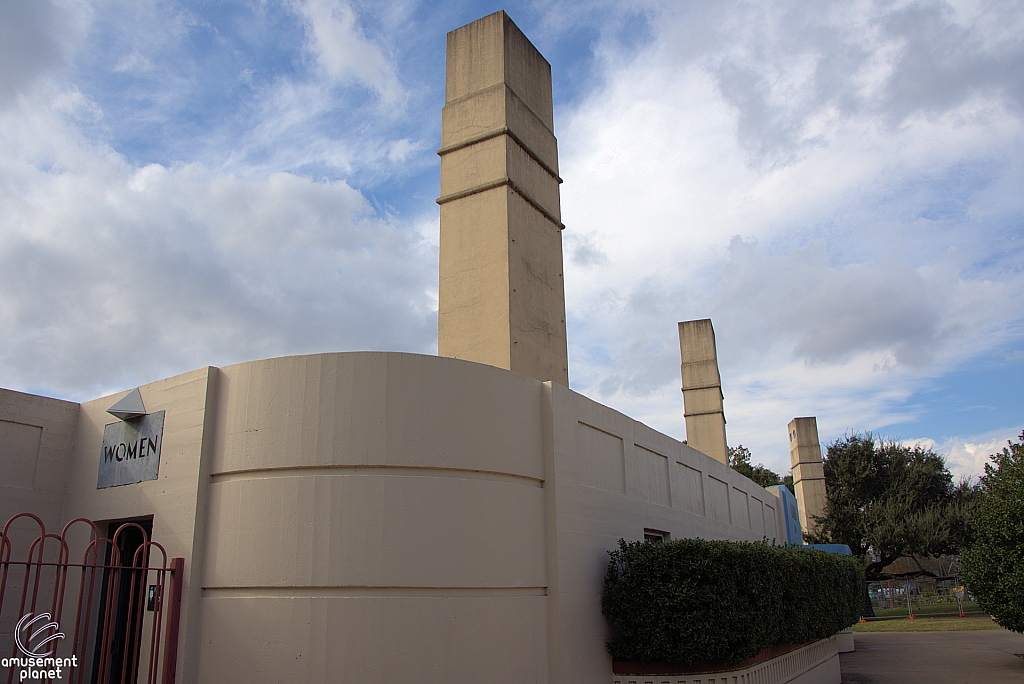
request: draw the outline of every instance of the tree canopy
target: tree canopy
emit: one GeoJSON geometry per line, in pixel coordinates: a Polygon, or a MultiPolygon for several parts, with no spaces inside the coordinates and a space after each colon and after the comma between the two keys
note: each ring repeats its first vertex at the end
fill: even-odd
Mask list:
{"type": "Polygon", "coordinates": [[[985,610],[989,612],[1004,628],[1024,633],[1024,431],[1018,443],[1011,443],[999,453],[992,456],[992,463],[985,465],[985,475],[981,478],[979,499],[972,518],[976,537],[961,555],[960,561],[961,575],[967,587],[985,610]]]}
{"type": "Polygon", "coordinates": [[[807,535],[811,542],[848,544],[854,554],[867,557],[866,573],[868,581],[890,578],[882,570],[900,557],[954,554],[968,538],[967,506],[974,490],[964,482],[955,487],[943,458],[929,448],[904,445],[894,441],[878,441],[871,433],[848,435],[828,445],[824,461],[826,488],[825,514],[817,519],[817,535],[807,535]]]}
{"type": "Polygon", "coordinates": [[[728,447],[729,466],[733,469],[747,477],[762,487],[785,484],[792,492],[793,483],[791,474],[784,478],[761,464],[751,465],[751,452],[741,444],[736,447],[728,447]]]}

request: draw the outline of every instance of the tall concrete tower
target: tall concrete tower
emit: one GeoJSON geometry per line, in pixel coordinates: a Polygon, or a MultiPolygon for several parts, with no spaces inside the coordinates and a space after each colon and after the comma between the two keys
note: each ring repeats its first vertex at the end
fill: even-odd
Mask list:
{"type": "Polygon", "coordinates": [[[550,65],[504,12],[499,11],[447,34],[446,102],[442,115],[440,234],[438,354],[502,367],[541,380],[568,384],[564,291],[557,150],[554,134],[550,65]]]}
{"type": "Polygon", "coordinates": [[[680,346],[682,387],[687,440],[688,445],[724,463],[728,463],[728,457],[723,398],[714,331],[710,318],[678,323],[680,346]]]}
{"type": "Polygon", "coordinates": [[[825,478],[815,417],[797,417],[788,424],[791,466],[794,482],[794,488],[799,508],[800,522],[804,535],[817,530],[814,516],[823,516],[825,511],[826,495],[825,478]]]}

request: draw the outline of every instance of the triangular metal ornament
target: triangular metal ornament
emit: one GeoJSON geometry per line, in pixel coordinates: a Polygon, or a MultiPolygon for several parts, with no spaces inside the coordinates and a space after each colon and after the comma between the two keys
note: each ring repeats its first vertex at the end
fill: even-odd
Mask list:
{"type": "Polygon", "coordinates": [[[146,415],[146,411],[143,402],[139,388],[136,388],[108,409],[109,413],[122,420],[126,420],[146,415]]]}

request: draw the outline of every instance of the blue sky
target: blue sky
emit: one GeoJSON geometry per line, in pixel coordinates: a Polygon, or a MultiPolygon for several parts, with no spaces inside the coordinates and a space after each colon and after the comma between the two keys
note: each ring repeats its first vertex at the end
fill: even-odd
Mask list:
{"type": "Polygon", "coordinates": [[[816,415],[823,443],[857,429],[935,446],[957,475],[978,475],[987,456],[1024,428],[1024,46],[1024,15],[1015,2],[653,2],[373,3],[332,0],[205,2],[14,0],[0,4],[0,262],[0,386],[73,399],[90,398],[198,367],[292,353],[364,349],[436,352],[438,147],[446,31],[504,8],[553,65],[556,132],[560,148],[571,384],[576,390],[684,439],[675,322],[711,316],[717,333],[730,443],[747,445],[757,460],[781,472],[789,468],[785,426],[793,416],[816,415]]]}

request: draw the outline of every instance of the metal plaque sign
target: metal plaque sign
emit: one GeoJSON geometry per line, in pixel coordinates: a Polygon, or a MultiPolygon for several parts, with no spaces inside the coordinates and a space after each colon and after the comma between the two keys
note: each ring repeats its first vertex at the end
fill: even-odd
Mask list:
{"type": "Polygon", "coordinates": [[[105,426],[99,465],[97,489],[99,489],[157,479],[162,445],[165,411],[161,411],[127,420],[119,421],[105,426]]]}

